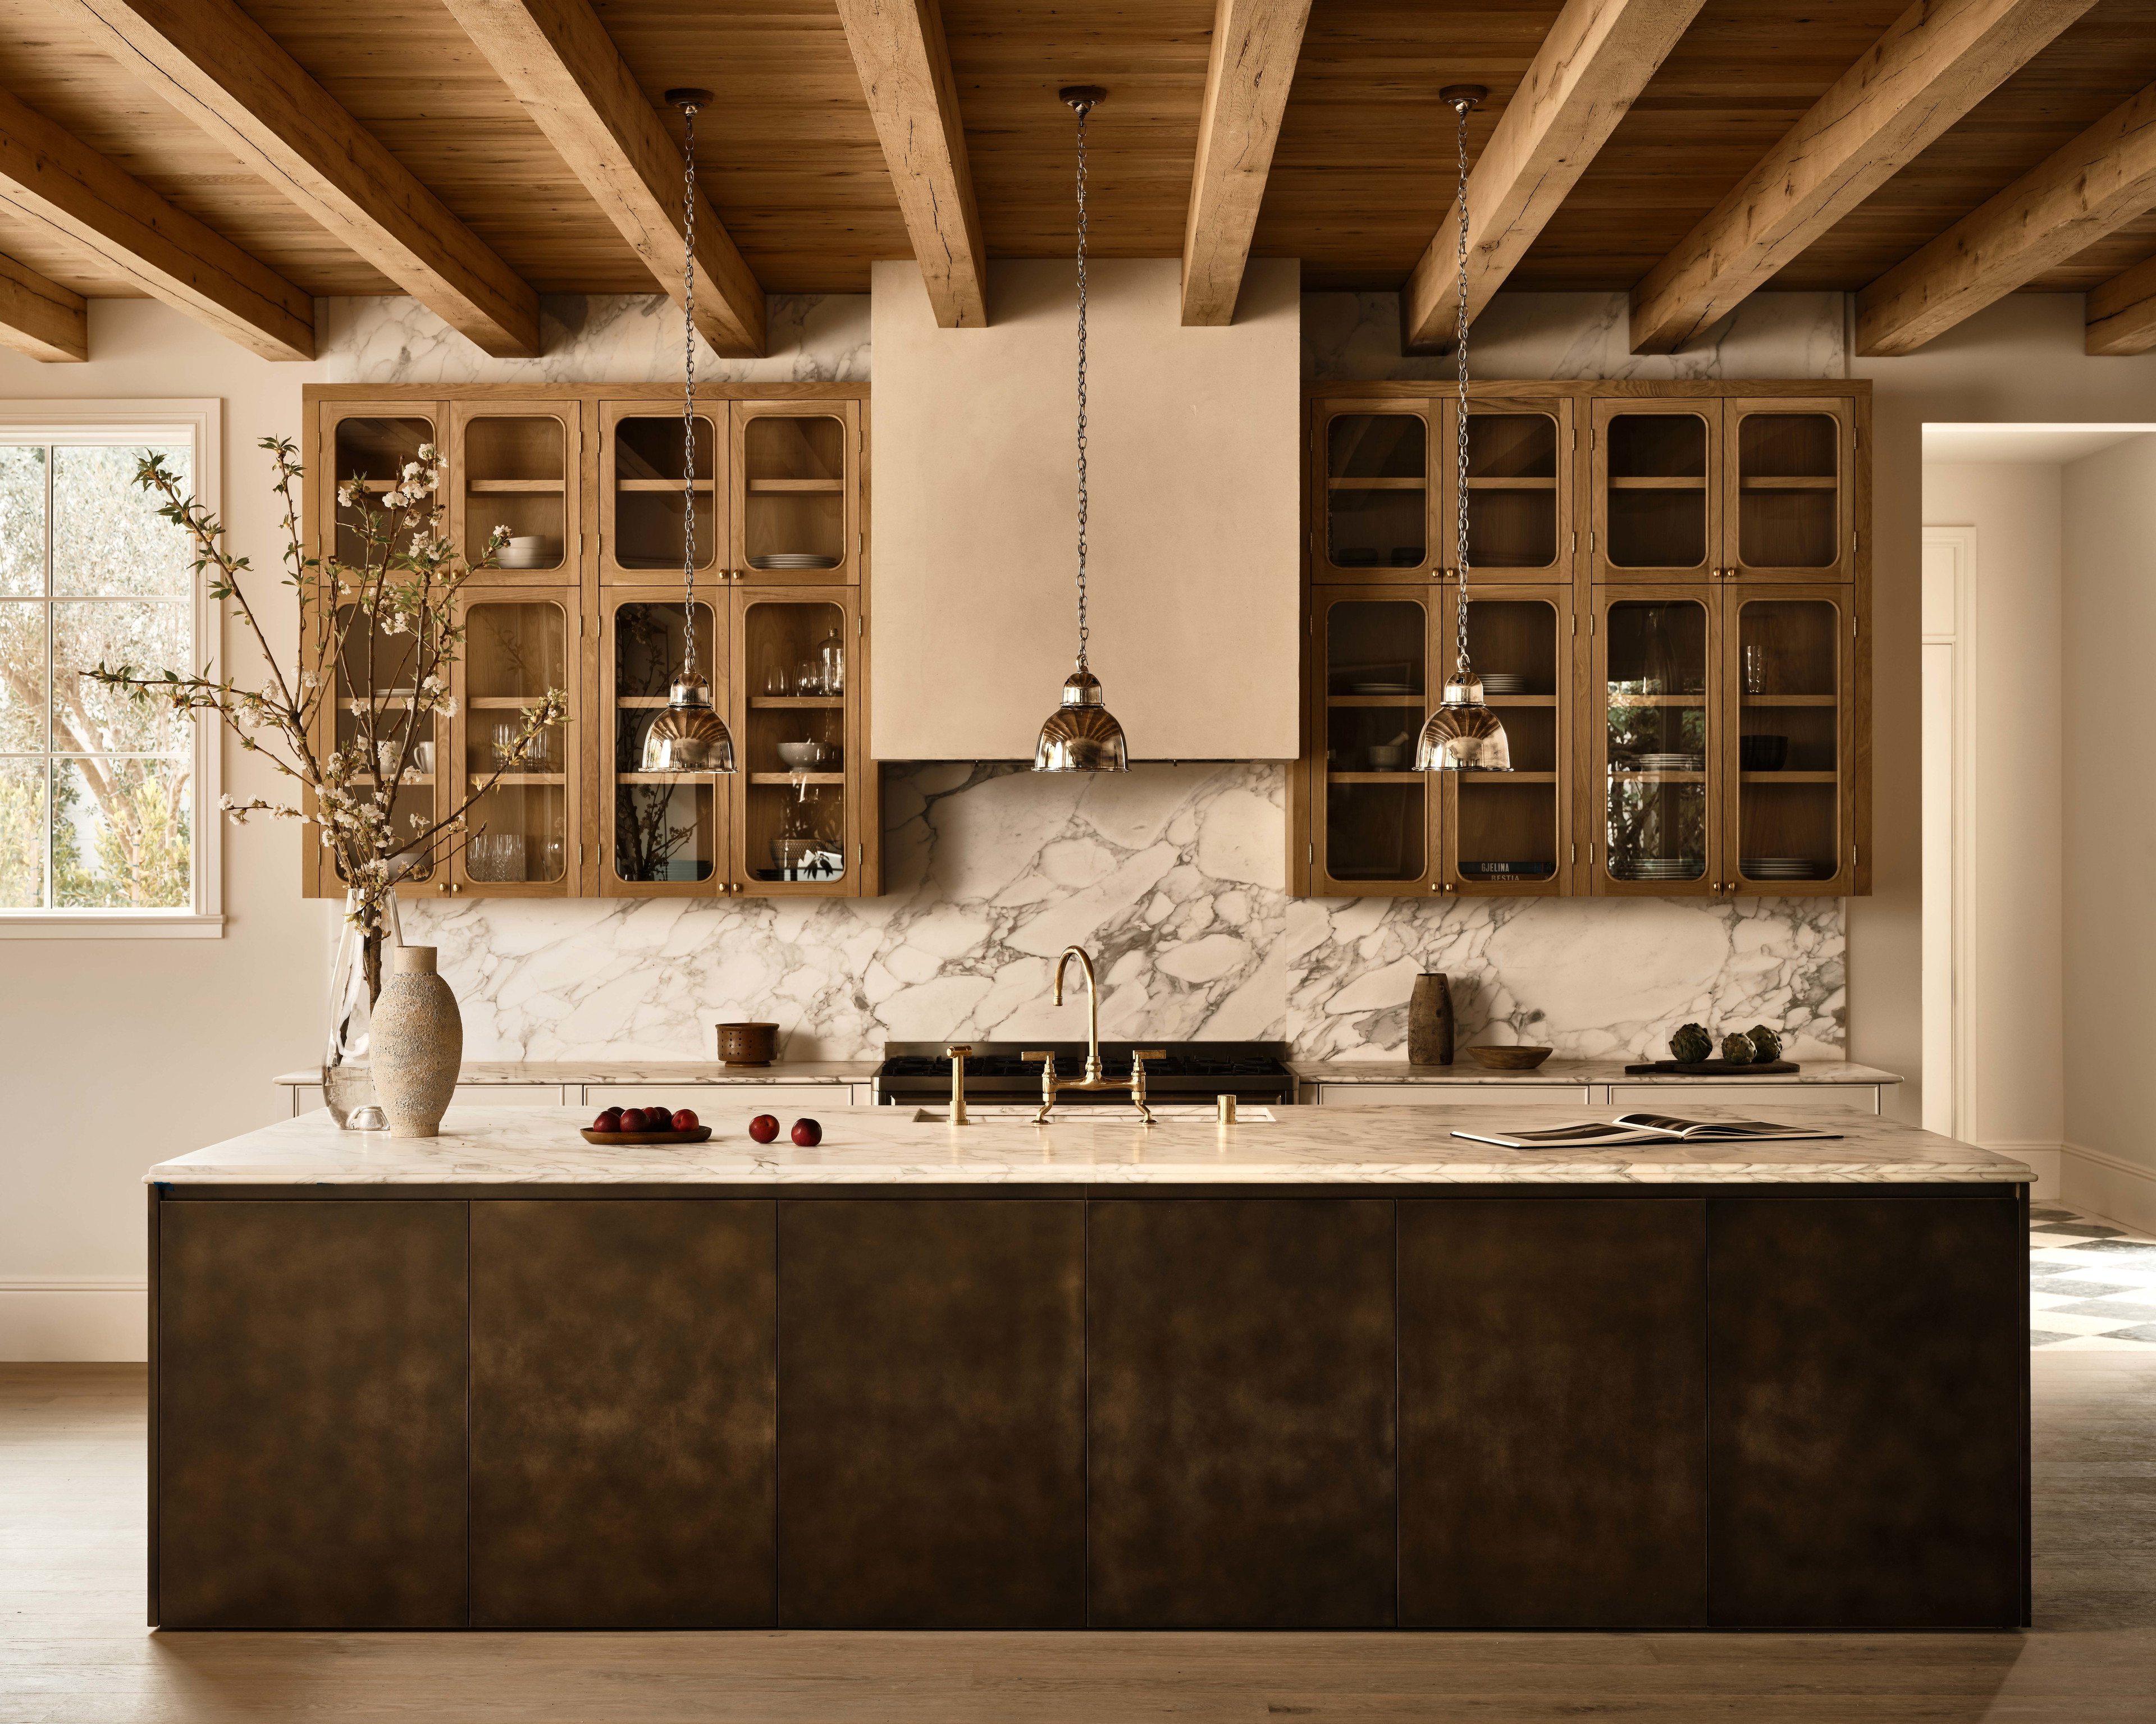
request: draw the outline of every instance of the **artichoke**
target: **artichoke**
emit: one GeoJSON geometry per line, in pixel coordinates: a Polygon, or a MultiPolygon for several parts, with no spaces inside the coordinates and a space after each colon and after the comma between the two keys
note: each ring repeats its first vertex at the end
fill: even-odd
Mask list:
{"type": "Polygon", "coordinates": [[[1753,1026],[1748,1034],[1758,1063],[1771,1063],[1781,1060],[1784,1056],[1784,1041],[1780,1031],[1763,1024],[1753,1026]]]}
{"type": "Polygon", "coordinates": [[[1722,1059],[1731,1065],[1745,1065],[1753,1063],[1757,1055],[1753,1042],[1743,1034],[1732,1034],[1724,1038],[1722,1045],[1722,1059]]]}
{"type": "Polygon", "coordinates": [[[1688,1064],[1703,1062],[1712,1057],[1713,1044],[1711,1036],[1703,1026],[1697,1023],[1687,1023],[1675,1033],[1669,1044],[1671,1054],[1676,1062],[1688,1064]]]}

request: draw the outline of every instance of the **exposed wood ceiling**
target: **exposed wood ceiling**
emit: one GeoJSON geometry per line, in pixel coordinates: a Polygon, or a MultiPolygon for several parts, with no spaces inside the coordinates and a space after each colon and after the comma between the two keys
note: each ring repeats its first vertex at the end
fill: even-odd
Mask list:
{"type": "MultiPolygon", "coordinates": [[[[988,257],[1063,256],[1072,240],[1071,117],[1054,94],[1062,84],[1100,83],[1111,93],[1091,121],[1092,241],[1099,256],[1184,255],[1218,0],[905,0],[905,11],[941,27],[982,248],[988,257]]],[[[767,291],[865,291],[870,261],[916,251],[844,18],[892,9],[879,0],[589,0],[634,87],[655,110],[666,88],[701,85],[718,100],[697,121],[703,187],[755,285],[767,291]]],[[[1451,115],[1436,100],[1445,84],[1484,84],[1491,98],[1470,124],[1471,151],[1483,148],[1564,7],[1553,0],[1313,0],[1254,227],[1252,254],[1301,258],[1306,288],[1399,289],[1447,223],[1451,201],[1451,115]]],[[[655,270],[591,188],[609,172],[601,126],[579,165],[565,159],[564,127],[542,128],[442,0],[238,0],[270,39],[512,280],[535,291],[651,292],[655,270]]],[[[1631,290],[1656,269],[1910,8],[1911,0],[1707,0],[1503,280],[1509,290],[1631,290]]],[[[0,0],[0,89],[306,295],[408,291],[384,255],[305,206],[206,117],[185,111],[94,22],[121,0],[0,0]]],[[[1779,269],[1767,287],[1859,291],[1880,280],[2156,80],[2156,0],[2101,0],[1779,269]]],[[[2156,342],[2150,271],[2106,285],[2156,258],[2156,210],[2139,210],[2041,269],[2028,289],[2095,290],[2138,311],[2111,325],[2112,342],[2156,342]]],[[[141,271],[0,203],[0,275],[92,297],[141,294],[141,271]]],[[[125,0],[126,12],[198,28],[224,0],[125,0]]]]}

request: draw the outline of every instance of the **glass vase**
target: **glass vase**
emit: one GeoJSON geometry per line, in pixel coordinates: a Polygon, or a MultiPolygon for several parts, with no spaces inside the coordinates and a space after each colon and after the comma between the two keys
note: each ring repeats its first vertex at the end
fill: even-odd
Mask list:
{"type": "MultiPolygon", "coordinates": [[[[371,1063],[372,1001],[366,973],[367,935],[353,919],[360,908],[358,894],[348,891],[330,988],[328,1033],[322,1067],[324,1101],[335,1124],[341,1130],[383,1130],[388,1122],[377,1096],[371,1063]]],[[[402,944],[393,897],[390,902],[390,933],[382,944],[402,944]]]]}

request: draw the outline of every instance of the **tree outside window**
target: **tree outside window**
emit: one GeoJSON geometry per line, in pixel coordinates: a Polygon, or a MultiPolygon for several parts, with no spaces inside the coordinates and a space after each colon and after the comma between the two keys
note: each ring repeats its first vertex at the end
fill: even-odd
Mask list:
{"type": "Polygon", "coordinates": [[[138,704],[78,673],[103,662],[152,665],[184,675],[200,668],[188,536],[156,512],[162,500],[136,485],[138,462],[154,452],[184,479],[192,477],[189,444],[0,439],[0,909],[188,909],[192,901],[194,720],[189,712],[138,704]]]}

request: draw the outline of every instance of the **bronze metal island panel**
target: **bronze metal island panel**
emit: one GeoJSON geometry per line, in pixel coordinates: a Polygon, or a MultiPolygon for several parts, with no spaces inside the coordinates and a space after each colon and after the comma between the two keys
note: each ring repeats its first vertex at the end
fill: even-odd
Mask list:
{"type": "Polygon", "coordinates": [[[233,1200],[158,1205],[156,1496],[159,1623],[168,1629],[459,1629],[466,1624],[466,1205],[442,1200],[346,1203],[233,1200]]]}
{"type": "Polygon", "coordinates": [[[1005,1629],[1084,1626],[1085,1203],[1076,1199],[1042,1201],[906,1199],[787,1201],[781,1208],[781,1465],[784,1496],[781,1567],[783,1623],[789,1627],[1005,1629]]]}
{"type": "Polygon", "coordinates": [[[1094,1627],[1353,1628],[1390,1626],[1395,1619],[1395,1420],[1394,1203],[1389,1199],[1291,1198],[1097,1201],[1091,1206],[1087,1260],[1089,1623],[1094,1627]]]}
{"type": "Polygon", "coordinates": [[[1706,1622],[1706,1204],[1699,1199],[1409,1200],[1400,1203],[1401,1513],[1400,1621],[1404,1626],[1517,1628],[1699,1626],[1706,1622]]]}
{"type": "Polygon", "coordinates": [[[762,1627],[776,1624],[776,1203],[690,1199],[475,1201],[472,1204],[471,1623],[477,1628],[611,1628],[762,1627]]]}

